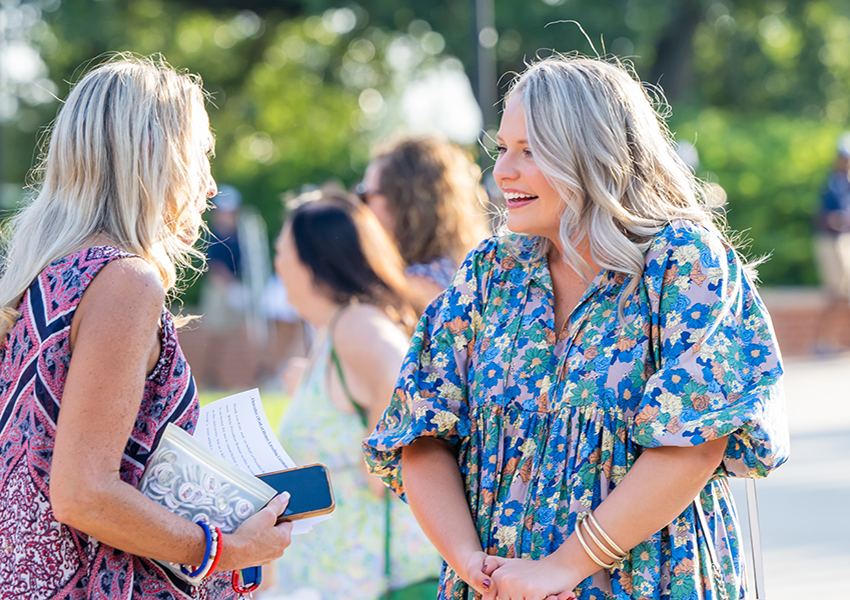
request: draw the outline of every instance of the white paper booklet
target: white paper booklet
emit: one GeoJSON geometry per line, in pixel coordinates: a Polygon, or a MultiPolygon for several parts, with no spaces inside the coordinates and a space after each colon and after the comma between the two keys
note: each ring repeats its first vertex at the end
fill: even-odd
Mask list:
{"type": "MultiPolygon", "coordinates": [[[[218,400],[202,407],[194,434],[194,438],[201,442],[213,452],[235,466],[255,476],[297,466],[279,442],[265,414],[258,389],[253,389],[218,400]]],[[[302,534],[311,530],[313,524],[329,519],[332,515],[323,515],[293,522],[292,534],[302,534]]]]}

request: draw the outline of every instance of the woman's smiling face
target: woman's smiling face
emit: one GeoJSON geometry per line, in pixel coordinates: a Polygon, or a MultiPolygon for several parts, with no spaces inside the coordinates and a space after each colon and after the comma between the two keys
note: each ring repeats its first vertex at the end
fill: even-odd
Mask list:
{"type": "Polygon", "coordinates": [[[560,219],[563,201],[536,164],[528,140],[526,125],[522,104],[515,98],[509,102],[504,110],[497,138],[499,154],[494,168],[493,175],[505,198],[508,211],[507,226],[510,231],[523,234],[544,236],[558,244],[560,219]]]}

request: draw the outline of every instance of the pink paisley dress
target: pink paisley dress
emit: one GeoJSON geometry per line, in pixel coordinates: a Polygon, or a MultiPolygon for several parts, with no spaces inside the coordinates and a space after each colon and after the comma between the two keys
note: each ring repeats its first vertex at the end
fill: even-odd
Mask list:
{"type": "MultiPolygon", "coordinates": [[[[69,344],[70,328],[77,307],[88,285],[102,268],[112,260],[133,256],[116,248],[105,246],[89,248],[51,263],[30,286],[18,308],[22,316],[5,337],[0,365],[0,498],[0,599],[88,599],[179,600],[191,598],[232,598],[228,578],[219,574],[195,590],[172,576],[153,561],[115,549],[56,520],[51,509],[49,483],[56,428],[71,355],[69,344]]],[[[170,312],[163,309],[161,324],[161,354],[153,372],[147,378],[139,413],[123,454],[120,475],[122,480],[136,487],[168,421],[192,432],[198,417],[198,402],[193,377],[181,351],[170,312]]]]}

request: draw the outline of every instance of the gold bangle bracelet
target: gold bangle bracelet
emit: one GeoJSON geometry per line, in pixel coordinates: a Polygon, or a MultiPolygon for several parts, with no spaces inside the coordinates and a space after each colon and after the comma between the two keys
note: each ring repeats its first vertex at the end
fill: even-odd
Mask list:
{"type": "Polygon", "coordinates": [[[601,527],[598,522],[594,517],[592,512],[588,512],[587,516],[592,524],[596,528],[603,538],[610,546],[613,550],[621,555],[621,558],[623,558],[628,554],[620,548],[605,532],[601,527]]]}
{"type": "Polygon", "coordinates": [[[618,555],[609,550],[597,537],[594,533],[592,528],[587,520],[584,518],[583,523],[585,527],[585,531],[591,538],[596,545],[609,557],[618,563],[624,559],[626,555],[622,554],[618,555]]]}
{"type": "Polygon", "coordinates": [[[575,534],[586,553],[593,562],[611,574],[620,563],[616,562],[609,565],[600,560],[592,551],[582,536],[581,531],[581,526],[585,521],[586,515],[582,515],[578,520],[575,530],[575,534]]]}

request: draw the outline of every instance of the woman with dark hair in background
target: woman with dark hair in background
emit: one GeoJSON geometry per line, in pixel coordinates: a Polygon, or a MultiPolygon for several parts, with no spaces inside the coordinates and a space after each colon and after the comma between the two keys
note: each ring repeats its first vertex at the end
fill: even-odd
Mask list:
{"type": "Polygon", "coordinates": [[[279,564],[279,580],[287,591],[310,587],[326,599],[374,600],[386,591],[384,560],[386,511],[391,510],[392,580],[394,587],[437,575],[441,560],[421,531],[408,507],[395,498],[388,499],[381,481],[367,475],[359,444],[379,419],[388,404],[415,319],[408,293],[403,261],[373,213],[353,197],[341,192],[315,191],[299,198],[303,203],[292,211],[276,243],[275,269],[285,283],[291,304],[317,331],[309,362],[280,421],[279,435],[300,465],[321,462],[331,469],[337,505],[331,523],[317,525],[310,534],[299,539],[301,559],[279,564]]]}
{"type": "Polygon", "coordinates": [[[487,199],[486,193],[480,184],[481,170],[459,146],[431,137],[407,138],[379,148],[367,170],[359,190],[362,197],[394,240],[405,263],[417,309],[421,311],[437,295],[448,286],[458,266],[475,244],[489,235],[486,216],[483,212],[487,199]]]}

